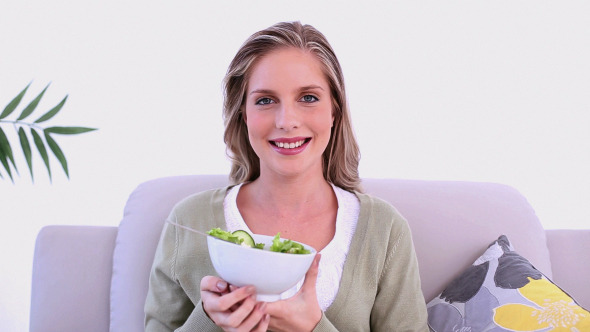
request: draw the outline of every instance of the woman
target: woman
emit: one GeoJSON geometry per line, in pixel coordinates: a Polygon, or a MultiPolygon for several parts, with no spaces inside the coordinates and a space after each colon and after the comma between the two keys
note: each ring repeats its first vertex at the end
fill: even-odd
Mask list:
{"type": "Polygon", "coordinates": [[[388,203],[361,193],[358,172],[359,151],[353,133],[346,100],[342,71],[333,50],[323,35],[311,26],[294,23],[280,23],[252,35],[240,49],[231,63],[225,79],[225,143],[233,163],[230,177],[232,186],[191,196],[177,205],[169,217],[174,222],[205,231],[218,226],[231,231],[242,229],[259,234],[274,235],[279,231],[283,237],[314,246],[319,252],[302,282],[282,295],[282,300],[270,303],[257,302],[254,287],[235,287],[215,276],[204,242],[171,225],[165,227],[156,253],[146,305],[146,331],[267,331],[427,331],[426,313],[410,231],[405,221],[388,203]]]}

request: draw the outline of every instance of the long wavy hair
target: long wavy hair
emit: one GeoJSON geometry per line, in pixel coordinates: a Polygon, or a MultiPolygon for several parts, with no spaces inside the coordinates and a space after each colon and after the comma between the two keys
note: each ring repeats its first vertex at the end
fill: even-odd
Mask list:
{"type": "Polygon", "coordinates": [[[321,63],[323,72],[330,86],[334,120],[330,139],[322,158],[323,175],[325,180],[349,191],[361,191],[358,170],[360,152],[352,127],[345,91],[344,80],[340,64],[332,48],[323,34],[310,25],[303,25],[299,22],[282,22],[255,33],[246,40],[233,59],[224,78],[224,103],[223,116],[225,128],[224,137],[228,157],[233,161],[229,179],[233,184],[256,180],[260,175],[260,160],[250,145],[246,123],[244,119],[244,104],[246,100],[247,85],[253,66],[259,58],[279,48],[292,47],[307,51],[314,55],[321,63]]]}

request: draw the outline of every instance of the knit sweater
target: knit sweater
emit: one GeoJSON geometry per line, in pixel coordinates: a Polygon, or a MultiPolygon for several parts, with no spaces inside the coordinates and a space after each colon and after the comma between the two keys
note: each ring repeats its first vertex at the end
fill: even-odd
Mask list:
{"type": "MultiPolygon", "coordinates": [[[[360,203],[359,219],[345,263],[338,293],[331,306],[324,312],[313,332],[334,331],[385,331],[428,331],[426,308],[420,285],[418,266],[408,224],[393,207],[384,201],[366,194],[356,193],[360,203]]],[[[150,277],[148,293],[145,306],[147,332],[162,331],[221,331],[204,312],[200,299],[200,280],[207,275],[217,275],[210,261],[206,242],[183,230],[166,223],[157,248],[150,277]]],[[[228,188],[221,188],[189,196],[175,206],[168,218],[173,222],[204,231],[217,227],[224,228],[223,201],[228,188]]]]}

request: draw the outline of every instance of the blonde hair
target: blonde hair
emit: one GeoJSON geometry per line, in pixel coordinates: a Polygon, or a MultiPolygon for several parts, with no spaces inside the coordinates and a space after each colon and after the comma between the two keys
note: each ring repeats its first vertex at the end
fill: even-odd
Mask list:
{"type": "Polygon", "coordinates": [[[307,51],[316,56],[320,63],[330,86],[333,107],[334,123],[330,139],[322,160],[324,178],[335,185],[349,191],[361,191],[358,170],[360,151],[354,135],[347,103],[342,69],[334,52],[324,35],[310,25],[303,25],[299,22],[281,22],[250,36],[238,51],[231,63],[224,79],[224,102],[223,117],[225,126],[224,139],[228,155],[232,162],[230,180],[233,184],[254,180],[260,176],[260,161],[249,143],[247,127],[242,113],[247,91],[247,84],[252,67],[258,59],[276,49],[287,47],[293,47],[307,51]]]}

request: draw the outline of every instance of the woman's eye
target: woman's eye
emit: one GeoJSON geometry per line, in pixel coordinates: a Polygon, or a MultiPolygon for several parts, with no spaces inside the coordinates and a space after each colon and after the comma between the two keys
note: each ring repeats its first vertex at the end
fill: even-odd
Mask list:
{"type": "Polygon", "coordinates": [[[308,103],[319,101],[320,100],[316,97],[312,95],[306,95],[301,98],[301,101],[308,103]]]}
{"type": "Polygon", "coordinates": [[[273,100],[269,98],[265,97],[266,98],[261,98],[256,101],[256,105],[267,105],[273,103],[273,100]]]}

